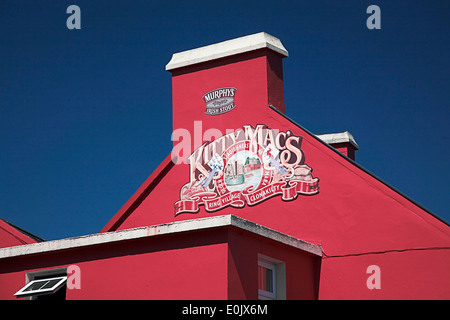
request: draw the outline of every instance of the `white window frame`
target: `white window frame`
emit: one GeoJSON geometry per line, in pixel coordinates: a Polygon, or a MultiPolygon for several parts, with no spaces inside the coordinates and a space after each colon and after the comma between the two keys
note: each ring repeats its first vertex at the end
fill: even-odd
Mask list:
{"type": "Polygon", "coordinates": [[[55,292],[64,285],[67,279],[66,275],[65,277],[43,278],[45,279],[34,280],[30,282],[27,284],[17,292],[14,294],[16,297],[20,297],[33,296],[53,293],[55,292]],[[45,286],[48,282],[54,280],[59,280],[52,287],[44,289],[40,288],[35,290],[29,290],[27,291],[28,288],[33,285],[40,282],[43,282],[42,286],[45,286]]]}
{"type": "Polygon", "coordinates": [[[272,270],[272,276],[273,292],[268,291],[258,288],[258,299],[263,300],[282,300],[286,299],[286,266],[284,262],[258,253],[258,266],[268,269],[272,270]]]}
{"type": "Polygon", "coordinates": [[[23,298],[32,300],[35,297],[39,295],[50,294],[54,293],[60,289],[67,281],[67,268],[59,268],[30,272],[26,274],[26,285],[13,295],[19,298],[23,298]],[[53,286],[51,288],[34,290],[30,291],[25,290],[32,285],[37,282],[54,280],[59,278],[59,281],[53,286]],[[34,279],[39,278],[41,279],[34,279]]]}

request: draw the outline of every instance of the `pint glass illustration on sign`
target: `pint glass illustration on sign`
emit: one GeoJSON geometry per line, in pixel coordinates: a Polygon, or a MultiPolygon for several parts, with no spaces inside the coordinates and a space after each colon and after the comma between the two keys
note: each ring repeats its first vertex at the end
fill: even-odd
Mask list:
{"type": "Polygon", "coordinates": [[[206,142],[194,151],[186,160],[189,165],[190,179],[180,190],[180,200],[175,203],[175,215],[183,213],[196,213],[200,210],[199,206],[203,205],[206,211],[211,212],[219,210],[229,206],[238,208],[242,208],[246,205],[252,206],[278,195],[285,201],[295,200],[299,194],[312,195],[319,193],[319,178],[312,176],[312,168],[305,164],[304,154],[301,149],[302,137],[293,135],[292,131],[280,132],[261,124],[255,128],[250,125],[245,125],[241,128],[218,138],[211,142],[206,142]]]}

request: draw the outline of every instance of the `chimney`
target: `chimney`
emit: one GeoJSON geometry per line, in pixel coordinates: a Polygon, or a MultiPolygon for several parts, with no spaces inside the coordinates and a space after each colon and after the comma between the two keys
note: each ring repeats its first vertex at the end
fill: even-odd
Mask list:
{"type": "Polygon", "coordinates": [[[340,133],[327,134],[315,135],[320,139],[334,148],[338,151],[346,156],[351,159],[355,161],[355,151],[359,149],[359,147],[352,135],[347,131],[340,133]]]}
{"type": "MultiPolygon", "coordinates": [[[[192,133],[218,129],[224,134],[227,129],[235,129],[242,125],[242,121],[251,121],[256,113],[271,105],[283,113],[285,112],[284,100],[282,59],[289,55],[279,39],[264,32],[254,34],[174,54],[165,69],[172,73],[173,125],[173,130],[184,128],[192,133]],[[201,125],[201,128],[195,128],[195,125],[201,125]]],[[[193,138],[195,148],[204,139],[193,138]]]]}

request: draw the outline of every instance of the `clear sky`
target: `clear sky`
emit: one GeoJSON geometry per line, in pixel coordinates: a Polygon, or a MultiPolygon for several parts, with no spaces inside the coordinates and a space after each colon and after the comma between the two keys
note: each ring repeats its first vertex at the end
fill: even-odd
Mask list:
{"type": "Polygon", "coordinates": [[[359,164],[446,221],[450,221],[449,167],[450,113],[450,1],[331,1],[212,1],[84,1],[0,0],[0,217],[45,239],[50,240],[95,233],[103,227],[171,151],[171,74],[164,70],[173,53],[263,31],[280,38],[290,55],[284,62],[285,103],[287,116],[315,134],[350,131],[360,146],[355,158],[359,164]],[[373,3],[381,8],[381,30],[368,30],[366,8],[373,3]],[[81,30],[69,30],[66,25],[68,5],[77,4],[81,10],[81,30]]]}

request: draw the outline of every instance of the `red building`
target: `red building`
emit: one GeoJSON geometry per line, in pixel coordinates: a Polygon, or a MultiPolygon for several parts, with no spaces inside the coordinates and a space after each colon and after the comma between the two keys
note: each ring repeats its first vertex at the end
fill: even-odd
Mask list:
{"type": "Polygon", "coordinates": [[[204,47],[175,54],[165,69],[172,73],[173,99],[173,150],[128,201],[97,234],[46,242],[26,233],[13,225],[0,221],[0,299],[38,298],[93,299],[450,299],[450,230],[447,224],[357,164],[354,157],[358,146],[349,132],[316,136],[284,115],[283,76],[282,59],[289,55],[280,40],[264,32],[204,47]],[[224,169],[231,163],[245,164],[247,158],[257,159],[251,175],[224,169]]]}

